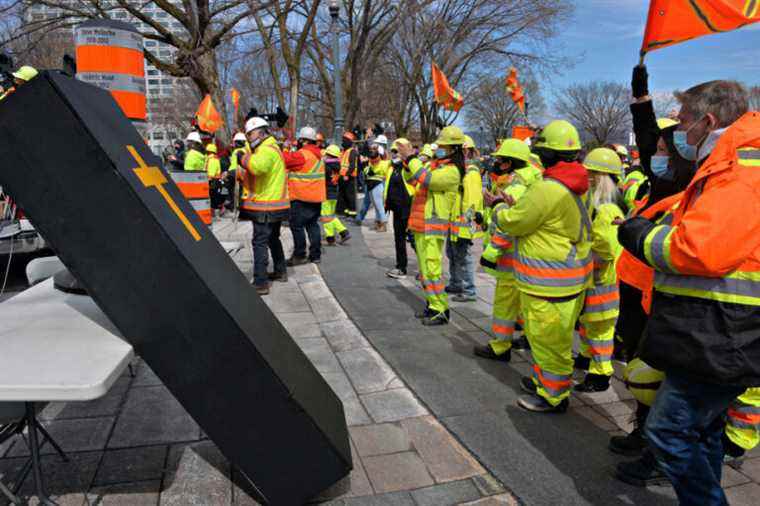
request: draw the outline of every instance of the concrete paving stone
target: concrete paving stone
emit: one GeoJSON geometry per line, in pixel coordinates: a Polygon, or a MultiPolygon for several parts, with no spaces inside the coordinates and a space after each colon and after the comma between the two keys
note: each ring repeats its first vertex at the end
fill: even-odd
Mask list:
{"type": "Polygon", "coordinates": [[[361,401],[374,421],[379,423],[384,422],[392,422],[414,417],[427,415],[428,411],[416,398],[408,389],[395,389],[360,396],[361,401]]]}
{"type": "Polygon", "coordinates": [[[145,361],[142,361],[136,371],[136,376],[132,383],[132,387],[159,386],[163,384],[159,377],[155,374],[145,361]]]}
{"type": "Polygon", "coordinates": [[[368,497],[348,498],[344,500],[344,506],[416,506],[411,496],[408,492],[394,492],[392,493],[380,494],[368,497]]]}
{"type": "Polygon", "coordinates": [[[349,497],[371,496],[374,492],[365,471],[361,460],[356,449],[355,445],[351,442],[352,459],[354,466],[349,475],[321,493],[310,502],[322,502],[330,500],[333,501],[349,497]]]}
{"type": "Polygon", "coordinates": [[[468,501],[472,501],[480,498],[481,496],[474,484],[469,480],[462,480],[433,486],[412,491],[411,494],[413,498],[418,506],[454,506],[468,501]]]}
{"type": "Polygon", "coordinates": [[[413,445],[427,465],[431,474],[438,483],[461,480],[486,473],[479,463],[451,435],[433,416],[426,416],[401,421],[401,426],[406,430],[413,445]]]}
{"type": "Polygon", "coordinates": [[[434,484],[434,480],[430,475],[423,461],[416,452],[405,452],[388,455],[380,455],[363,458],[365,469],[375,491],[379,493],[416,489],[434,484]]]}
{"type": "MultiPolygon", "coordinates": [[[[88,488],[96,471],[100,456],[100,452],[88,452],[69,454],[70,462],[64,462],[56,455],[46,455],[42,457],[41,464],[46,490],[51,499],[61,506],[82,506],[85,502],[85,492],[88,488]]],[[[27,458],[18,458],[16,459],[7,459],[0,461],[0,474],[5,474],[3,481],[9,488],[16,484],[11,481],[26,462],[27,458]]],[[[29,504],[38,504],[36,496],[31,472],[26,478],[18,494],[22,500],[29,504]]]]}
{"type": "Polygon", "coordinates": [[[364,336],[354,324],[351,320],[338,320],[320,323],[322,334],[327,340],[331,347],[336,352],[341,352],[358,348],[366,348],[371,346],[364,336]]]}
{"type": "Polygon", "coordinates": [[[308,338],[321,336],[321,330],[317,321],[311,312],[303,312],[301,313],[281,313],[277,314],[277,318],[284,327],[293,338],[308,338]]]}
{"type": "Polygon", "coordinates": [[[315,338],[299,339],[295,341],[320,373],[327,373],[340,372],[341,368],[338,360],[325,339],[321,337],[315,338]]]}
{"type": "Polygon", "coordinates": [[[401,379],[397,378],[390,382],[387,389],[390,389],[405,388],[406,386],[404,382],[401,379]]]}
{"type": "Polygon", "coordinates": [[[396,374],[388,365],[382,357],[372,348],[361,348],[337,353],[336,355],[350,379],[358,394],[363,394],[387,390],[391,382],[396,379],[396,374]]]}
{"type": "Polygon", "coordinates": [[[177,445],[172,447],[169,454],[167,470],[160,498],[161,505],[195,506],[220,505],[232,504],[232,488],[230,478],[230,467],[228,463],[213,443],[207,441],[188,445],[177,445]]]}
{"type": "Polygon", "coordinates": [[[406,431],[398,423],[384,423],[353,427],[350,430],[351,437],[357,449],[359,455],[363,457],[367,456],[397,453],[413,449],[406,431]]]}
{"type": "Polygon", "coordinates": [[[117,483],[153,480],[160,480],[163,474],[168,449],[166,445],[142,447],[105,451],[94,481],[94,485],[107,485],[117,483]]]}
{"type": "Polygon", "coordinates": [[[93,505],[114,506],[154,506],[158,503],[161,485],[160,479],[152,481],[146,481],[99,486],[94,488],[87,494],[89,503],[87,503],[93,505]]]}
{"type": "Polygon", "coordinates": [[[731,506],[757,506],[760,495],[760,485],[754,482],[730,488],[725,491],[728,502],[731,506]]]}
{"type": "Polygon", "coordinates": [[[593,404],[594,409],[603,415],[608,417],[631,416],[635,414],[636,406],[636,402],[632,400],[630,401],[622,401],[604,404],[593,404]]]}
{"type": "Polygon", "coordinates": [[[750,478],[738,471],[727,465],[722,466],[722,471],[721,486],[724,488],[729,488],[735,486],[744,484],[750,482],[750,478]]]}
{"type": "MultiPolygon", "coordinates": [[[[101,417],[103,418],[55,420],[42,423],[45,428],[65,452],[99,451],[105,448],[108,437],[114,422],[114,417],[101,417]]],[[[9,453],[9,457],[17,457],[30,455],[26,444],[21,443],[14,446],[9,453]]],[[[41,448],[41,454],[54,454],[55,450],[49,443],[41,448]]]]}
{"type": "Polygon", "coordinates": [[[371,424],[372,421],[364,408],[345,373],[340,372],[336,373],[326,373],[322,375],[341,400],[343,405],[347,423],[350,426],[371,424]]]}
{"type": "Polygon", "coordinates": [[[112,416],[116,415],[122,403],[128,389],[130,382],[130,378],[126,377],[122,377],[116,381],[106,395],[98,399],[86,402],[53,402],[48,404],[38,415],[39,419],[43,421],[48,420],[57,420],[77,418],[87,418],[108,416],[112,416]]]}
{"type": "Polygon", "coordinates": [[[310,312],[311,308],[302,293],[297,290],[282,290],[279,285],[274,287],[269,296],[263,298],[268,307],[276,314],[281,313],[287,313],[310,312]]]}
{"type": "Polygon", "coordinates": [[[604,431],[616,431],[620,430],[619,426],[609,418],[604,416],[599,413],[591,406],[578,406],[570,409],[570,411],[579,415],[590,421],[594,426],[604,431]]]}
{"type": "Polygon", "coordinates": [[[747,458],[744,462],[740,470],[740,472],[747,476],[756,482],[760,483],[760,458],[747,458]]]}
{"type": "Polygon", "coordinates": [[[127,396],[127,400],[118,419],[112,436],[109,442],[109,448],[114,448],[165,443],[193,441],[197,439],[199,432],[199,427],[192,418],[166,388],[162,386],[131,389],[127,396]]]}
{"type": "Polygon", "coordinates": [[[634,399],[623,383],[614,378],[610,382],[610,388],[604,392],[590,393],[579,393],[577,394],[585,403],[590,405],[595,404],[606,404],[619,402],[634,399]]]}
{"type": "Polygon", "coordinates": [[[321,277],[318,277],[312,281],[299,283],[299,287],[305,297],[309,302],[323,298],[329,298],[334,296],[321,277]]]}
{"type": "Polygon", "coordinates": [[[501,494],[507,491],[504,487],[493,475],[487,473],[485,474],[479,475],[472,478],[473,483],[479,490],[482,496],[488,496],[501,494]]]}
{"type": "Polygon", "coordinates": [[[515,497],[509,494],[501,494],[501,495],[486,497],[471,502],[463,503],[459,506],[518,506],[519,503],[515,497]]]}
{"type": "Polygon", "coordinates": [[[348,317],[343,309],[336,299],[331,296],[308,301],[313,313],[318,322],[324,322],[340,320],[348,320],[348,317]]]}
{"type": "Polygon", "coordinates": [[[482,316],[475,318],[468,318],[467,320],[475,326],[479,328],[490,335],[492,323],[492,318],[489,316],[482,316]]]}
{"type": "Polygon", "coordinates": [[[614,424],[621,430],[629,434],[634,428],[634,415],[623,415],[621,416],[610,417],[614,424]]]}

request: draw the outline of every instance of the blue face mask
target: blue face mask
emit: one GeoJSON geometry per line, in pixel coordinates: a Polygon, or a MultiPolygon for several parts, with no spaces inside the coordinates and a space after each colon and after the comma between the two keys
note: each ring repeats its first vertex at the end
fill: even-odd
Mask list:
{"type": "Polygon", "coordinates": [[[672,180],[672,173],[669,167],[669,156],[654,155],[651,159],[650,165],[653,175],[658,178],[668,180],[672,180]]]}
{"type": "Polygon", "coordinates": [[[673,134],[673,141],[675,149],[676,149],[681,157],[689,161],[697,161],[697,146],[689,144],[687,139],[688,131],[675,131],[673,134]]]}
{"type": "Polygon", "coordinates": [[[447,156],[447,150],[443,148],[437,148],[435,152],[435,158],[438,159],[445,159],[447,156]]]}

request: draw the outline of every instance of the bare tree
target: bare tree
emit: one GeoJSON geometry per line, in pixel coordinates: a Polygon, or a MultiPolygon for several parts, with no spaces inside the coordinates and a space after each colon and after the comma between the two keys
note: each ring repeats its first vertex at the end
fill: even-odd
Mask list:
{"type": "Polygon", "coordinates": [[[679,104],[672,92],[656,92],[651,95],[652,98],[656,116],[660,118],[670,117],[674,118],[677,114],[680,108],[679,104]]]}
{"type": "Polygon", "coordinates": [[[575,124],[585,139],[597,145],[602,145],[623,139],[630,123],[629,113],[630,91],[627,87],[621,84],[612,82],[594,82],[573,85],[566,88],[556,96],[554,106],[557,112],[575,124]]]}
{"type": "Polygon", "coordinates": [[[760,111],[760,86],[752,86],[749,90],[749,100],[750,110],[755,111],[760,111]]]}
{"type": "MultiPolygon", "coordinates": [[[[526,118],[505,91],[505,83],[503,78],[492,77],[482,79],[480,84],[470,93],[465,109],[467,122],[469,126],[488,134],[494,145],[498,144],[499,139],[511,136],[512,128],[516,125],[526,123],[526,118]]],[[[538,83],[533,79],[524,81],[523,85],[530,109],[535,114],[542,114],[545,109],[544,100],[540,93],[538,83]]]]}

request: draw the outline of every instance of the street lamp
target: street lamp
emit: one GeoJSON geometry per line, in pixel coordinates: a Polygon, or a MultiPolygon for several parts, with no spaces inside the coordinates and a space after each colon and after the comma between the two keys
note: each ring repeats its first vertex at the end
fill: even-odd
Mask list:
{"type": "Polygon", "coordinates": [[[329,0],[328,6],[331,19],[331,29],[333,37],[333,62],[334,84],[334,104],[335,108],[334,113],[334,143],[340,143],[343,132],[342,97],[340,62],[340,48],[338,19],[340,11],[340,7],[339,0],[329,0]]]}

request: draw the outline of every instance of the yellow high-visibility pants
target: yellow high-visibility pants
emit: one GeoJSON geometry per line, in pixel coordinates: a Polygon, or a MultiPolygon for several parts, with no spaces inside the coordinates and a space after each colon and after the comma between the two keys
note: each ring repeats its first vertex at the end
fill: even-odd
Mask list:
{"type": "Polygon", "coordinates": [[[337,200],[327,200],[322,202],[321,207],[321,212],[320,221],[322,224],[324,232],[324,236],[327,238],[333,237],[337,234],[339,234],[347,229],[346,228],[337,216],[335,212],[337,204],[337,200]]]}
{"type": "Polygon", "coordinates": [[[740,447],[748,451],[757,446],[760,441],[760,388],[755,387],[747,390],[732,403],[728,411],[728,417],[726,427],[726,433],[730,440],[740,447]]]}
{"type": "Polygon", "coordinates": [[[432,236],[414,232],[416,250],[423,288],[429,309],[437,314],[448,309],[448,299],[442,275],[442,264],[443,252],[445,244],[445,237],[432,236]]]}
{"type": "Polygon", "coordinates": [[[572,349],[575,323],[578,318],[584,302],[584,292],[572,299],[560,302],[551,301],[520,292],[520,308],[525,321],[524,327],[531,349],[534,361],[533,368],[533,380],[537,388],[537,393],[554,407],[570,395],[573,369],[572,349]]]}
{"type": "Polygon", "coordinates": [[[614,371],[612,364],[612,357],[614,349],[614,341],[615,327],[617,320],[616,318],[597,321],[589,320],[584,313],[580,315],[581,328],[579,333],[581,338],[580,343],[580,354],[585,357],[591,359],[588,372],[593,374],[611,376],[614,371]]]}
{"type": "Polygon", "coordinates": [[[520,311],[520,299],[519,292],[515,285],[514,279],[505,279],[497,278],[493,301],[492,314],[492,333],[495,338],[489,342],[493,352],[497,355],[502,355],[511,349],[516,320],[520,311]]]}

